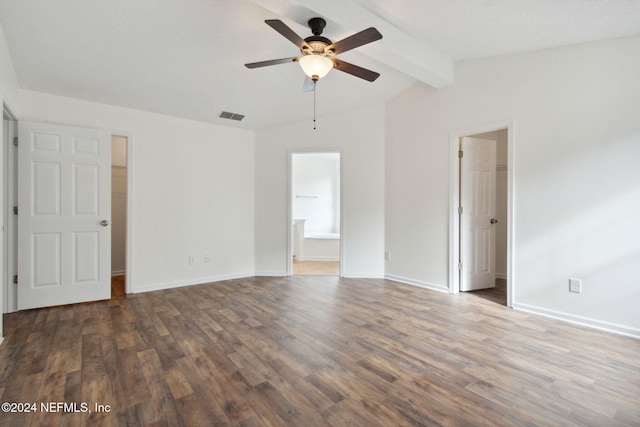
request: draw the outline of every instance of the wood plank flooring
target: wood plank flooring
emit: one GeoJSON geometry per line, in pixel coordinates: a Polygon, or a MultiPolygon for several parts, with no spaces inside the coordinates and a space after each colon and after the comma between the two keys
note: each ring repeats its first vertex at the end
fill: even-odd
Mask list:
{"type": "Polygon", "coordinates": [[[494,288],[483,289],[475,291],[470,291],[469,293],[474,295],[494,302],[502,305],[507,307],[507,298],[506,279],[496,279],[494,288]]]}
{"type": "Polygon", "coordinates": [[[293,275],[324,275],[339,276],[339,261],[303,261],[293,260],[293,275]]]}
{"type": "Polygon", "coordinates": [[[289,278],[250,278],[133,295],[116,295],[108,301],[25,311],[5,315],[5,340],[0,349],[0,402],[65,402],[86,403],[92,412],[56,412],[0,413],[1,426],[372,426],[640,426],[640,340],[610,334],[512,310],[473,293],[449,295],[383,280],[342,279],[324,276],[301,276],[289,278]],[[95,404],[109,405],[110,412],[94,412],[95,404]]]}

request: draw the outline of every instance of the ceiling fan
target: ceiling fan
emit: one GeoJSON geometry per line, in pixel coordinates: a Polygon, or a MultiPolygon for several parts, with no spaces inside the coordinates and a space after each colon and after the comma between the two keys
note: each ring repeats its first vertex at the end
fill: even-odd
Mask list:
{"type": "Polygon", "coordinates": [[[282,21],[275,19],[264,22],[298,47],[302,55],[300,56],[250,63],[244,65],[250,69],[293,62],[298,62],[307,76],[304,86],[305,91],[314,90],[316,82],[327,74],[333,68],[371,82],[375,81],[380,75],[379,73],[360,67],[336,58],[336,55],[372,42],[381,39],[382,35],[373,27],[364,30],[334,43],[326,37],[321,36],[326,23],[324,19],[317,17],[309,20],[308,24],[313,35],[304,39],[299,36],[282,21]]]}

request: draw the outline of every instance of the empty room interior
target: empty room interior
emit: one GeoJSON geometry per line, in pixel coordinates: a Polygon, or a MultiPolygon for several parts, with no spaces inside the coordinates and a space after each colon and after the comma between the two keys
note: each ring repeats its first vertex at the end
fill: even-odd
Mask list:
{"type": "Polygon", "coordinates": [[[124,1],[97,2],[4,0],[0,2],[0,98],[3,108],[0,298],[0,425],[245,426],[525,426],[640,426],[640,73],[640,1],[409,0],[396,2],[354,0],[124,1]]]}

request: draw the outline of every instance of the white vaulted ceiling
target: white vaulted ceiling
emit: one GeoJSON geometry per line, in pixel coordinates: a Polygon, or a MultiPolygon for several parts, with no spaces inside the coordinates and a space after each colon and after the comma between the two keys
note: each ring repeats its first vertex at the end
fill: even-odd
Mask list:
{"type": "Polygon", "coordinates": [[[313,94],[302,92],[304,76],[298,65],[293,63],[251,70],[244,67],[244,63],[295,56],[299,53],[294,45],[264,23],[264,19],[281,19],[303,38],[311,34],[305,22],[315,16],[326,18],[327,26],[323,35],[336,41],[373,25],[384,35],[382,40],[343,54],[339,58],[382,73],[379,79],[371,83],[334,70],[318,83],[317,102],[319,115],[332,114],[387,101],[418,81],[440,88],[454,83],[455,61],[549,48],[609,38],[640,34],[640,0],[241,0],[0,0],[0,17],[21,88],[248,129],[259,129],[310,119],[313,111],[313,94]],[[247,117],[240,123],[216,118],[221,110],[243,114],[247,117]]]}

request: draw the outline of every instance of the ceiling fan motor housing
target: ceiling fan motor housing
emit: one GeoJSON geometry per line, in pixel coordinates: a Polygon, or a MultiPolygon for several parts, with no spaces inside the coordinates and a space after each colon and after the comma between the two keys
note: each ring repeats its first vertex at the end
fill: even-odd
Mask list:
{"type": "Polygon", "coordinates": [[[304,40],[311,49],[310,51],[305,45],[301,51],[304,55],[315,54],[324,55],[328,55],[332,54],[332,51],[326,51],[325,48],[333,43],[331,40],[321,35],[326,25],[326,21],[322,18],[317,17],[309,20],[308,23],[313,35],[304,39],[304,40]]]}

